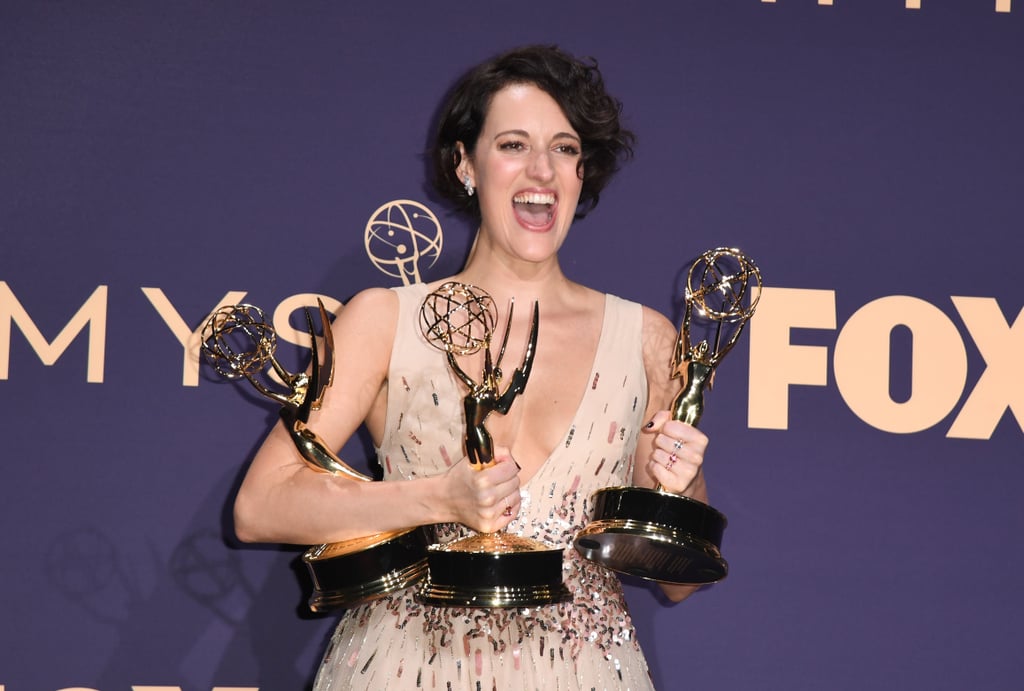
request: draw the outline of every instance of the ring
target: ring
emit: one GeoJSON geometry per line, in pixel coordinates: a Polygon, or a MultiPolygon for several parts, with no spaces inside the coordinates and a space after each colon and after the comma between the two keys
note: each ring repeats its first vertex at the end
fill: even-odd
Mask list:
{"type": "Polygon", "coordinates": [[[509,505],[508,500],[509,499],[505,498],[506,506],[503,512],[506,517],[508,517],[512,516],[512,508],[510,504],[509,505]]]}
{"type": "Polygon", "coordinates": [[[675,451],[678,451],[682,446],[684,442],[682,440],[678,439],[674,442],[674,443],[673,447],[675,451]]]}
{"type": "Polygon", "coordinates": [[[672,454],[671,453],[666,464],[666,469],[671,469],[674,464],[677,460],[676,454],[672,454]]]}

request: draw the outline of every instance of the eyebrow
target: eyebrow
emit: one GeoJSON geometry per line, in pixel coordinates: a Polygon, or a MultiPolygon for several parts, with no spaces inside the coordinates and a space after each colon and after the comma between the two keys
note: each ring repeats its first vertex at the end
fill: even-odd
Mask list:
{"type": "MultiPolygon", "coordinates": [[[[529,134],[527,131],[518,129],[512,129],[496,133],[493,139],[497,139],[503,136],[512,135],[517,135],[525,138],[529,138],[529,134]]],[[[570,132],[559,132],[554,135],[553,139],[569,138],[577,142],[582,142],[579,136],[570,132]]]]}

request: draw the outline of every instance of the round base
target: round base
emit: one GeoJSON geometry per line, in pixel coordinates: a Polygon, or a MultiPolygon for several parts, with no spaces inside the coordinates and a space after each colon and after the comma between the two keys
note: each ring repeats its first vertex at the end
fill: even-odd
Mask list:
{"type": "Polygon", "coordinates": [[[499,608],[527,608],[554,604],[571,601],[571,594],[564,584],[559,584],[553,588],[546,586],[501,586],[483,587],[455,586],[432,583],[428,574],[415,598],[423,604],[441,607],[499,608]]]}
{"type": "Polygon", "coordinates": [[[708,505],[693,499],[657,490],[633,487],[599,489],[594,495],[594,519],[574,540],[577,551],[586,558],[618,572],[658,582],[694,585],[712,583],[726,578],[728,567],[720,552],[721,539],[727,521],[725,516],[708,505]]]}
{"type": "Polygon", "coordinates": [[[575,537],[575,547],[582,556],[615,571],[644,579],[667,583],[697,585],[713,583],[726,578],[729,566],[714,544],[656,524],[622,520],[593,521],[575,537]]]}
{"type": "Polygon", "coordinates": [[[428,574],[416,597],[423,604],[448,607],[511,608],[542,606],[570,600],[571,594],[562,582],[562,550],[551,548],[542,543],[512,535],[499,533],[472,536],[444,544],[433,545],[427,550],[428,574]]]}
{"type": "Polygon", "coordinates": [[[369,601],[411,586],[423,578],[427,571],[427,548],[429,540],[423,527],[410,530],[378,534],[339,543],[332,543],[311,547],[302,557],[311,575],[314,588],[308,605],[313,612],[325,612],[369,601]]]}

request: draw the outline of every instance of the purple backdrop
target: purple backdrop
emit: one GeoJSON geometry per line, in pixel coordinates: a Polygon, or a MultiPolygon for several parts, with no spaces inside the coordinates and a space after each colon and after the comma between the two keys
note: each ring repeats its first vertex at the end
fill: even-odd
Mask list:
{"type": "MultiPolygon", "coordinates": [[[[748,335],[721,368],[701,426],[713,438],[706,465],[714,504],[731,518],[723,545],[730,577],[678,606],[667,605],[640,581],[626,584],[640,636],[661,689],[1014,689],[1024,671],[1019,645],[1024,413],[1024,323],[1019,273],[1024,213],[1024,88],[1024,5],[1018,0],[730,0],[663,3],[527,2],[492,7],[478,3],[14,2],[0,4],[0,392],[3,438],[0,691],[307,687],[334,619],[305,613],[306,583],[296,549],[240,546],[231,539],[230,502],[244,467],[275,415],[271,404],[194,366],[196,341],[187,337],[220,301],[249,301],[269,309],[307,304],[306,293],[345,300],[362,287],[400,283],[372,264],[363,231],[382,204],[417,202],[437,214],[445,242],[439,262],[418,265],[429,281],[458,266],[472,230],[429,195],[422,158],[436,101],[458,72],[502,48],[543,41],[596,57],[640,139],[636,157],[571,236],[564,254],[568,273],[593,286],[650,304],[677,320],[680,273],[704,248],[739,245],[759,262],[770,289],[748,335]]],[[[356,463],[367,455],[360,439],[344,450],[356,463]]],[[[281,355],[301,364],[304,352],[285,343],[281,355]]]]}

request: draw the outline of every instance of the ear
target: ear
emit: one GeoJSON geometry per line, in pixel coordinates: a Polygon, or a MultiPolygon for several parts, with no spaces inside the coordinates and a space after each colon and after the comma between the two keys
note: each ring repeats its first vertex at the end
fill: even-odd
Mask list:
{"type": "Polygon", "coordinates": [[[475,171],[471,159],[468,154],[463,143],[459,140],[456,144],[458,154],[459,162],[455,169],[457,176],[460,181],[464,181],[467,175],[469,176],[471,185],[476,186],[475,171]]]}

